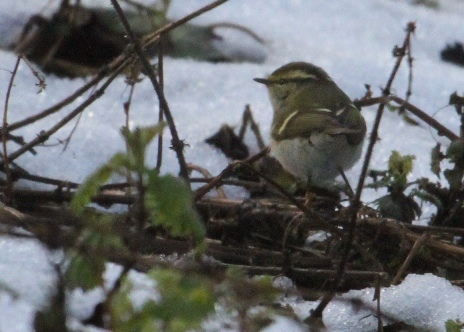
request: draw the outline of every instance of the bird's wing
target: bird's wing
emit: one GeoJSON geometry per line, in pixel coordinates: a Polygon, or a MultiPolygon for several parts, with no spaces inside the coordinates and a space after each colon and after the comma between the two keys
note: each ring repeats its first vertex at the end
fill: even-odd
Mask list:
{"type": "Polygon", "coordinates": [[[319,133],[323,132],[332,135],[336,135],[358,133],[359,131],[342,124],[337,116],[337,113],[331,110],[322,108],[308,111],[296,111],[291,113],[284,119],[275,125],[272,131],[274,138],[279,139],[289,139],[299,137],[309,137],[314,133],[319,132],[319,133]]]}

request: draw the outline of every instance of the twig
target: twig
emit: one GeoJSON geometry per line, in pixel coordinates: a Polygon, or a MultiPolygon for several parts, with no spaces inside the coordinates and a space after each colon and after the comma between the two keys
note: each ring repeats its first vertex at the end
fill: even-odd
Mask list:
{"type": "Polygon", "coordinates": [[[420,231],[425,231],[431,233],[447,233],[451,234],[464,236],[464,229],[462,228],[449,227],[433,226],[411,225],[407,224],[403,226],[409,229],[420,231]]]}
{"type": "Polygon", "coordinates": [[[23,62],[29,67],[29,69],[34,76],[38,81],[39,82],[35,85],[39,87],[39,89],[38,93],[41,93],[46,87],[46,83],[45,79],[26,57],[22,57],[23,62]]]}
{"type": "MultiPolygon", "coordinates": [[[[270,186],[266,185],[268,184],[253,181],[249,181],[232,179],[223,179],[220,181],[220,185],[240,186],[249,189],[254,189],[259,191],[263,191],[270,186]]],[[[214,179],[211,177],[204,178],[190,177],[190,182],[193,183],[208,183],[214,179]]]]}
{"type": "MultiPolygon", "coordinates": [[[[163,34],[158,41],[158,75],[159,79],[160,87],[164,94],[164,71],[163,48],[163,34]]],[[[158,147],[157,155],[156,168],[159,172],[162,164],[163,150],[163,132],[162,130],[158,136],[158,147]]],[[[161,101],[159,101],[159,107],[158,122],[161,123],[164,118],[164,110],[161,101]]]]}
{"type": "Polygon", "coordinates": [[[239,131],[239,135],[238,135],[240,140],[243,141],[245,133],[248,123],[250,124],[250,127],[252,131],[255,135],[258,145],[258,146],[262,151],[266,146],[266,144],[265,144],[260,131],[259,127],[255,121],[251,111],[250,105],[248,103],[245,107],[245,112],[244,110],[243,116],[242,125],[239,131]]]}
{"type": "MultiPolygon", "coordinates": [[[[110,73],[121,68],[126,68],[129,63],[133,60],[133,49],[132,51],[129,45],[121,54],[107,65],[102,68],[96,76],[91,80],[72,94],[60,102],[38,114],[12,124],[8,126],[8,131],[10,132],[34,122],[54,113],[58,111],[75,100],[88,90],[94,86],[110,73]]],[[[144,47],[145,47],[157,40],[161,34],[166,33],[173,29],[206,12],[229,0],[221,0],[201,8],[198,10],[176,21],[166,25],[149,35],[149,38],[144,39],[144,47]]]]}
{"type": "Polygon", "coordinates": [[[207,27],[213,28],[211,29],[220,28],[228,28],[235,29],[235,30],[243,32],[259,43],[261,44],[265,44],[267,40],[265,40],[249,28],[242,26],[238,24],[227,22],[220,22],[218,23],[211,24],[207,27]]]}
{"type": "MultiPolygon", "coordinates": [[[[125,67],[128,63],[125,63],[116,70],[113,73],[101,87],[86,100],[65,117],[62,119],[50,129],[42,132],[34,139],[20,148],[9,156],[10,161],[14,160],[23,154],[31,148],[46,141],[52,135],[75,117],[83,111],[91,104],[96,100],[102,96],[106,89],[110,84],[120,73],[125,67]]],[[[1,164],[3,168],[3,161],[1,164]]]]}
{"type": "Polygon", "coordinates": [[[11,201],[12,197],[13,181],[12,175],[9,166],[9,159],[7,148],[7,139],[8,133],[7,126],[8,122],[7,120],[8,110],[8,106],[11,92],[13,85],[14,80],[21,60],[21,56],[18,56],[12,73],[10,79],[7,90],[5,101],[3,117],[2,134],[3,158],[3,166],[6,176],[6,186],[4,191],[5,199],[5,203],[8,205],[11,201]]]}
{"type": "MultiPolygon", "coordinates": [[[[29,204],[33,203],[48,202],[62,203],[63,202],[70,202],[73,197],[74,193],[67,191],[37,191],[22,189],[14,189],[13,196],[20,202],[26,202],[29,204]]],[[[91,202],[105,206],[110,206],[116,204],[131,205],[135,203],[136,199],[135,195],[126,195],[104,194],[99,194],[91,197],[91,202]]]]}
{"type": "MultiPolygon", "coordinates": [[[[411,231],[407,231],[404,229],[412,225],[404,225],[399,223],[395,220],[386,218],[366,218],[359,221],[360,225],[366,223],[372,225],[376,227],[381,224],[394,233],[397,234],[403,238],[407,238],[409,241],[413,242],[417,241],[421,236],[411,231]]],[[[455,245],[441,241],[436,240],[432,238],[428,238],[423,244],[429,247],[433,248],[445,254],[450,255],[457,255],[464,258],[464,248],[461,246],[455,245]]],[[[426,229],[426,232],[430,232],[431,230],[426,229]]],[[[454,232],[449,232],[452,234],[454,232]]]]}
{"type": "Polygon", "coordinates": [[[390,96],[391,99],[399,104],[404,106],[407,110],[416,116],[429,125],[436,129],[439,136],[443,135],[452,141],[456,140],[460,137],[455,134],[436,120],[428,115],[424,112],[415,106],[404,100],[396,96],[390,96]]]}
{"type": "MultiPolygon", "coordinates": [[[[189,170],[194,170],[198,172],[204,176],[206,178],[211,178],[211,175],[208,170],[197,165],[190,163],[188,163],[187,166],[189,170]]],[[[216,190],[218,194],[218,198],[225,199],[227,199],[227,196],[224,191],[221,187],[217,187],[216,190]]]]}
{"type": "Polygon", "coordinates": [[[381,308],[380,302],[381,294],[381,279],[379,274],[376,279],[375,291],[374,300],[376,300],[376,309],[377,323],[378,321],[377,327],[378,325],[377,330],[378,332],[382,332],[384,331],[383,326],[381,308]]]}
{"type": "MultiPolygon", "coordinates": [[[[409,102],[409,98],[411,97],[412,93],[413,69],[412,71],[413,65],[413,60],[414,60],[411,54],[412,53],[410,40],[408,40],[407,50],[406,55],[407,55],[408,73],[408,87],[406,92],[405,101],[405,102],[409,102]]],[[[404,105],[401,105],[401,107],[399,111],[401,114],[404,110],[404,105]]]]}
{"type": "Polygon", "coordinates": [[[64,142],[64,146],[62,150],[62,152],[66,151],[68,146],[70,142],[72,137],[77,129],[80,121],[82,117],[83,112],[81,112],[78,116],[78,117],[69,134],[63,141],[64,142]]]}
{"type": "MultiPolygon", "coordinates": [[[[206,185],[202,187],[197,190],[194,196],[194,202],[196,202],[202,198],[208,192],[215,187],[225,178],[229,177],[233,173],[233,169],[237,165],[233,163],[227,166],[221,173],[214,178],[206,185]]],[[[249,158],[242,162],[243,164],[248,163],[252,163],[262,158],[265,154],[269,153],[267,148],[255,155],[249,158]]]]}
{"type": "Polygon", "coordinates": [[[148,59],[144,53],[142,45],[132,30],[126,17],[117,0],[110,0],[117,13],[134,48],[134,49],[140,60],[146,73],[150,80],[157,94],[169,127],[172,137],[172,146],[178,158],[180,169],[180,175],[188,184],[188,172],[185,158],[183,154],[184,144],[180,139],[178,135],[174,120],[165,97],[161,86],[156,77],[156,75],[148,59]]]}
{"type": "MultiPolygon", "coordinates": [[[[350,222],[344,248],[341,259],[338,266],[336,276],[332,285],[332,289],[324,295],[316,309],[311,314],[308,320],[322,317],[322,312],[335,295],[335,291],[340,285],[343,279],[344,271],[346,267],[354,238],[356,227],[357,214],[361,204],[361,195],[363,188],[374,146],[378,138],[378,130],[385,106],[385,101],[382,101],[379,106],[377,112],[369,142],[355,194],[350,206],[351,211],[350,222]]],[[[382,94],[385,99],[390,95],[391,87],[394,79],[407,50],[407,48],[410,43],[410,39],[415,30],[415,23],[409,22],[407,26],[405,39],[401,48],[396,47],[394,53],[397,58],[396,62],[385,87],[382,94]]]]}
{"type": "Polygon", "coordinates": [[[74,189],[78,187],[79,185],[78,183],[62,180],[54,179],[46,177],[35,175],[29,173],[25,170],[16,168],[11,170],[13,175],[15,179],[21,179],[39,183],[57,186],[59,188],[67,188],[74,189]]]}
{"type": "Polygon", "coordinates": [[[230,0],[217,0],[193,12],[174,22],[167,24],[161,28],[154,32],[149,34],[142,40],[143,47],[146,47],[154,42],[159,39],[161,35],[166,33],[186,23],[196,17],[221,5],[230,0]]]}
{"type": "Polygon", "coordinates": [[[376,97],[364,99],[353,101],[357,107],[361,107],[370,106],[384,102],[387,103],[391,100],[401,105],[408,111],[432,127],[437,130],[439,136],[444,136],[453,141],[460,137],[454,133],[439,122],[414,105],[406,101],[401,98],[394,95],[391,95],[386,98],[384,97],[376,97]]]}
{"type": "Polygon", "coordinates": [[[303,212],[308,213],[312,213],[312,211],[298,200],[290,193],[277,183],[269,177],[261,172],[252,167],[249,163],[245,162],[237,161],[235,162],[245,167],[250,171],[258,175],[271,185],[278,190],[280,194],[281,194],[297,207],[297,208],[303,212]]]}
{"type": "Polygon", "coordinates": [[[346,194],[348,195],[349,199],[353,199],[354,197],[354,192],[351,185],[350,184],[347,177],[345,173],[341,167],[340,166],[338,170],[343,179],[346,186],[346,194]]]}
{"type": "MultiPolygon", "coordinates": [[[[126,79],[127,84],[131,87],[130,88],[129,95],[127,101],[123,103],[123,107],[125,118],[125,126],[129,131],[130,117],[130,108],[132,104],[132,100],[135,89],[135,85],[137,81],[137,78],[138,74],[133,71],[132,71],[126,79]]],[[[126,170],[126,174],[125,174],[127,182],[129,183],[133,183],[132,173],[130,170],[126,170]]],[[[127,141],[125,139],[125,144],[126,150],[128,153],[129,149],[129,145],[127,141]]],[[[126,187],[126,192],[127,194],[131,194],[131,187],[126,187]]]]}
{"type": "Polygon", "coordinates": [[[419,239],[416,240],[407,257],[393,279],[391,283],[393,285],[398,285],[404,273],[409,266],[412,261],[419,251],[422,246],[428,239],[430,235],[426,232],[421,235],[419,239]]]}
{"type": "Polygon", "coordinates": [[[27,118],[23,120],[10,124],[7,128],[10,132],[30,124],[57,112],[67,105],[71,103],[103,79],[108,73],[106,68],[101,71],[93,78],[87,83],[81,87],[72,94],[55,105],[47,109],[42,112],[35,115],[27,118]]]}

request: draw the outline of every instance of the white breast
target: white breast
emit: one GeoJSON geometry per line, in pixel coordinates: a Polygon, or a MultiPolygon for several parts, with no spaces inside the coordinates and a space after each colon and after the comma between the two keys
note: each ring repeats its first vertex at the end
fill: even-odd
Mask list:
{"type": "Polygon", "coordinates": [[[330,136],[330,135],[320,133],[311,135],[311,144],[307,138],[297,138],[289,140],[275,141],[271,141],[271,153],[282,165],[285,169],[296,177],[314,186],[325,187],[328,182],[332,182],[339,174],[339,168],[346,170],[352,167],[361,156],[362,148],[362,144],[355,146],[348,144],[345,135],[330,136]]]}

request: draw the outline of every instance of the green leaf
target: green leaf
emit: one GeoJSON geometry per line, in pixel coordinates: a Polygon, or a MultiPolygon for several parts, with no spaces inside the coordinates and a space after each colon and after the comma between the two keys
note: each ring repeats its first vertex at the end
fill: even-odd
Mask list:
{"type": "Polygon", "coordinates": [[[148,299],[139,309],[134,307],[129,295],[136,288],[127,278],[123,278],[119,292],[114,295],[111,303],[112,329],[116,332],[147,331],[147,332],[160,330],[159,326],[163,326],[163,331],[184,331],[198,328],[207,315],[213,312],[215,300],[212,284],[209,280],[195,274],[189,274],[172,269],[166,269],[154,268],[146,274],[156,282],[156,286],[152,291],[158,294],[155,300],[148,299]]]}
{"type": "Polygon", "coordinates": [[[66,272],[66,284],[71,288],[76,288],[80,287],[84,290],[88,290],[103,285],[103,279],[102,274],[104,270],[105,265],[105,261],[101,258],[85,256],[79,254],[75,254],[72,258],[69,266],[66,272]]]}
{"type": "Polygon", "coordinates": [[[121,128],[121,132],[125,139],[126,143],[128,147],[128,154],[130,161],[130,168],[132,171],[143,172],[145,168],[145,156],[146,150],[153,139],[157,135],[162,132],[163,128],[165,127],[165,123],[160,123],[154,126],[142,127],[138,127],[131,131],[126,127],[121,128]]]}
{"type": "Polygon", "coordinates": [[[161,296],[161,300],[156,303],[151,303],[147,308],[152,312],[153,316],[166,322],[170,322],[170,331],[183,331],[197,327],[206,316],[214,310],[214,304],[215,300],[211,284],[207,280],[195,275],[185,274],[175,270],[169,269],[153,269],[147,274],[157,282],[157,289],[161,296]]]}
{"type": "Polygon", "coordinates": [[[394,183],[391,185],[395,186],[397,191],[403,191],[407,186],[407,177],[409,173],[413,170],[413,161],[416,157],[412,155],[407,155],[403,156],[397,151],[393,150],[389,160],[389,172],[393,177],[394,183]]]}
{"type": "Polygon", "coordinates": [[[203,225],[194,209],[190,190],[183,180],[170,175],[160,176],[154,170],[149,172],[146,196],[146,205],[151,214],[151,220],[154,225],[158,225],[169,229],[172,235],[177,236],[185,236],[192,235],[196,241],[202,241],[205,235],[205,230],[203,225]]]}
{"type": "Polygon", "coordinates": [[[461,332],[463,327],[462,325],[463,324],[458,321],[453,320],[449,319],[450,320],[447,320],[445,324],[446,332],[461,332]]]}
{"type": "Polygon", "coordinates": [[[264,276],[248,278],[242,269],[236,267],[232,267],[227,270],[226,278],[218,288],[222,301],[227,309],[237,311],[242,313],[246,320],[246,325],[254,327],[249,330],[257,331],[262,329],[271,322],[273,314],[271,310],[266,310],[267,312],[256,313],[252,310],[257,306],[262,306],[270,308],[282,291],[273,287],[273,282],[274,278],[270,276],[264,276]]]}
{"type": "Polygon", "coordinates": [[[126,276],[121,279],[121,286],[118,292],[115,293],[112,298],[110,303],[111,325],[113,332],[130,332],[134,331],[141,332],[150,332],[160,330],[155,325],[154,318],[149,310],[141,310],[135,309],[131,300],[131,292],[135,289],[132,283],[126,276]]]}
{"type": "Polygon", "coordinates": [[[77,214],[81,214],[86,206],[90,203],[92,197],[97,194],[98,191],[101,186],[106,183],[114,172],[120,172],[122,168],[127,166],[128,162],[126,155],[121,153],[117,153],[104,165],[98,169],[86,179],[76,192],[71,202],[71,209],[77,214]]]}
{"type": "Polygon", "coordinates": [[[118,248],[122,248],[124,246],[120,236],[116,232],[113,227],[113,221],[111,216],[106,215],[102,215],[97,217],[89,218],[86,223],[86,227],[82,230],[79,242],[80,243],[85,245],[97,253],[102,253],[111,251],[118,248]]]}
{"type": "Polygon", "coordinates": [[[408,155],[402,156],[398,151],[394,150],[393,150],[389,160],[389,169],[394,175],[398,174],[399,175],[406,175],[410,173],[413,169],[413,161],[416,157],[412,155],[408,155]]]}
{"type": "Polygon", "coordinates": [[[66,272],[67,279],[67,285],[73,288],[80,287],[86,290],[98,286],[102,286],[103,282],[102,275],[106,258],[108,253],[123,247],[122,241],[119,235],[114,231],[111,216],[97,216],[87,211],[84,215],[86,219],[84,226],[80,231],[74,248],[68,251],[71,258],[70,264],[66,272]]]}

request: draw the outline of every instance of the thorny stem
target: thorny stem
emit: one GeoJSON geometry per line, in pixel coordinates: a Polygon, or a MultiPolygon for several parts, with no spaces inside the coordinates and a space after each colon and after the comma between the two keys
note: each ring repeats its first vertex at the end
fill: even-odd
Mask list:
{"type": "Polygon", "coordinates": [[[172,146],[177,155],[180,166],[180,175],[188,184],[188,172],[186,162],[183,153],[184,144],[179,138],[172,114],[171,113],[167,102],[164,95],[163,90],[149,61],[143,51],[142,45],[132,30],[129,23],[126,18],[124,13],[117,0],[110,0],[117,13],[135,50],[157,94],[169,127],[172,137],[172,146]]]}
{"type": "Polygon", "coordinates": [[[8,108],[9,100],[15,77],[21,60],[21,56],[18,56],[11,76],[6,95],[5,101],[3,118],[2,135],[3,157],[3,166],[6,176],[6,186],[4,191],[5,199],[5,203],[8,204],[11,202],[13,185],[13,180],[9,165],[10,157],[9,159],[7,148],[7,141],[8,135],[7,124],[8,124],[7,120],[8,108]]]}
{"type": "Polygon", "coordinates": [[[406,35],[401,48],[395,47],[394,54],[397,58],[396,62],[385,87],[382,94],[384,98],[379,105],[373,127],[358,183],[353,200],[350,205],[351,210],[349,227],[342,256],[338,266],[336,276],[332,284],[332,289],[324,295],[316,309],[313,311],[308,319],[320,318],[324,309],[333,298],[336,290],[341,284],[348,260],[354,238],[356,227],[356,223],[358,211],[361,205],[361,196],[371,157],[373,152],[373,148],[378,138],[378,130],[388,96],[390,95],[392,84],[410,44],[410,39],[415,30],[415,22],[409,22],[406,29],[406,35]]]}
{"type": "MultiPolygon", "coordinates": [[[[408,87],[406,93],[405,99],[405,103],[410,101],[409,100],[409,99],[412,94],[412,89],[413,73],[413,69],[412,71],[413,66],[413,62],[414,60],[411,54],[412,54],[410,40],[408,40],[407,51],[407,60],[409,72],[408,81],[408,87]]],[[[402,104],[400,111],[401,112],[403,111],[404,107],[402,104]]]]}

